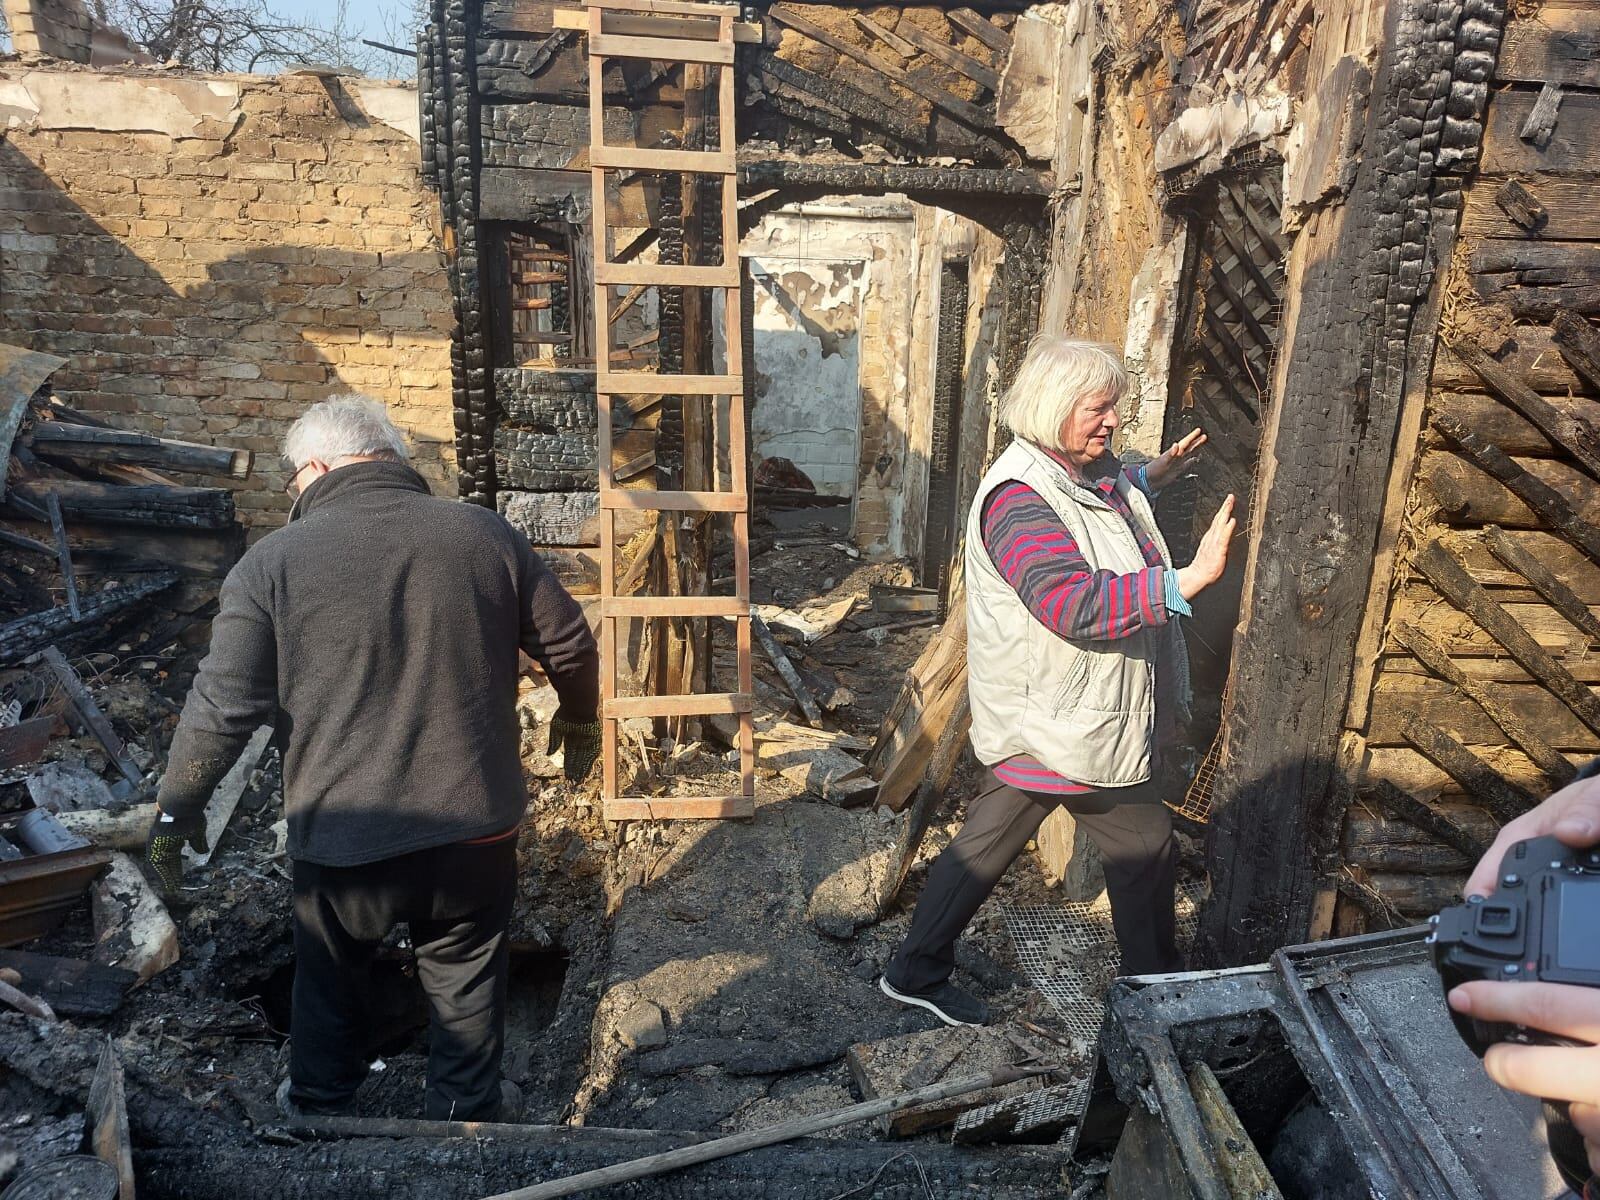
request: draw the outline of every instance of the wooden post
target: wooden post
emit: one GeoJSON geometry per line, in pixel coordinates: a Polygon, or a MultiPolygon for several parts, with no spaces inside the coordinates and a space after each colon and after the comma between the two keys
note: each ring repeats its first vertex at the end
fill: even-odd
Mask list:
{"type": "MultiPolygon", "coordinates": [[[[1318,200],[1301,203],[1302,226],[1289,257],[1287,306],[1271,403],[1265,413],[1239,627],[1234,644],[1207,848],[1211,895],[1203,911],[1197,956],[1204,965],[1263,961],[1277,946],[1305,941],[1319,884],[1316,866],[1338,829],[1326,816],[1349,790],[1338,763],[1340,742],[1405,389],[1432,365],[1434,287],[1452,251],[1457,215],[1449,203],[1458,185],[1446,172],[1465,173],[1477,154],[1485,98],[1481,89],[1451,82],[1460,53],[1495,53],[1504,6],[1447,1],[1388,0],[1361,7],[1382,18],[1367,103],[1352,102],[1347,143],[1326,148],[1343,173],[1318,200]],[[1428,123],[1431,114],[1449,107],[1451,120],[1428,123]]],[[[1351,4],[1337,2],[1321,13],[1311,59],[1326,74],[1363,48],[1343,45],[1351,4]]],[[[1346,122],[1330,121],[1318,136],[1335,140],[1346,122]]]]}

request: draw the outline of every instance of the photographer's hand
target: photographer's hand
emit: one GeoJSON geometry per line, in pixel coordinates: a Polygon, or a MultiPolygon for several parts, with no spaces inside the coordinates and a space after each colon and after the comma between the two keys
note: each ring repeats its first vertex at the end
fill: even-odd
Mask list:
{"type": "Polygon", "coordinates": [[[1517,842],[1537,837],[1554,836],[1571,847],[1584,848],[1600,843],[1600,777],[1579,780],[1555,792],[1537,807],[1507,823],[1475,868],[1464,889],[1464,895],[1489,895],[1494,891],[1500,865],[1509,848],[1517,842]]]}
{"type": "Polygon", "coordinates": [[[1600,1172],[1600,1044],[1600,1010],[1600,989],[1548,983],[1507,983],[1479,981],[1455,987],[1447,998],[1452,1009],[1481,1021],[1516,1024],[1586,1044],[1578,1046],[1534,1046],[1500,1042],[1490,1047],[1484,1057],[1485,1070],[1495,1082],[1510,1090],[1546,1100],[1569,1100],[1572,1125],[1584,1139],[1591,1171],[1600,1172]]]}

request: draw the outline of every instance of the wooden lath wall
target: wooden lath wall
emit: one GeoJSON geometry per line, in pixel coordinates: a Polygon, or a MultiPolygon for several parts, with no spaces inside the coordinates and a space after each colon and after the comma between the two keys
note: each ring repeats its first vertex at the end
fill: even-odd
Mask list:
{"type": "Polygon", "coordinates": [[[1509,20],[1490,104],[1480,170],[1466,188],[1460,243],[1450,268],[1431,385],[1400,453],[1410,486],[1392,492],[1386,530],[1397,548],[1387,604],[1370,613],[1349,715],[1347,751],[1361,766],[1343,826],[1337,902],[1322,906],[1323,926],[1342,932],[1418,920],[1457,898],[1466,872],[1500,823],[1564,781],[1572,767],[1600,752],[1600,517],[1600,378],[1573,368],[1583,360],[1574,343],[1599,343],[1592,320],[1600,310],[1600,214],[1593,202],[1600,174],[1600,73],[1593,54],[1596,8],[1579,0],[1550,0],[1534,15],[1509,20]],[[1553,130],[1528,127],[1541,94],[1560,89],[1553,130]]]}

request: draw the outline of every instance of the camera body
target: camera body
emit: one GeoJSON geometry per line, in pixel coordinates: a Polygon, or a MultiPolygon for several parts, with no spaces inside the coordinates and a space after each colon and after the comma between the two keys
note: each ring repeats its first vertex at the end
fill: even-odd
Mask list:
{"type": "MultiPolygon", "coordinates": [[[[1577,851],[1550,836],[1514,844],[1501,863],[1495,894],[1446,909],[1429,921],[1434,927],[1429,937],[1435,965],[1447,990],[1468,981],[1547,982],[1600,987],[1600,847],[1577,851]]],[[[1481,1056],[1491,1044],[1502,1041],[1551,1041],[1546,1035],[1453,1014],[1460,1035],[1481,1056]]]]}
{"type": "MultiPolygon", "coordinates": [[[[1493,896],[1474,896],[1430,919],[1432,958],[1446,991],[1468,981],[1545,982],[1600,988],[1600,847],[1576,850],[1549,836],[1515,843],[1502,860],[1493,896]]],[[[1567,1117],[1566,1104],[1545,1104],[1551,1154],[1568,1185],[1581,1194],[1589,1175],[1584,1147],[1567,1117]]],[[[1538,1030],[1481,1020],[1450,1010],[1461,1038],[1480,1058],[1494,1043],[1573,1044],[1538,1030]]]]}

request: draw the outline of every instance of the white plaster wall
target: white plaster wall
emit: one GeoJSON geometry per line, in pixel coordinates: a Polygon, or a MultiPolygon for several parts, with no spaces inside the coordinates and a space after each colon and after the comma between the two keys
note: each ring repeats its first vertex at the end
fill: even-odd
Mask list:
{"type": "Polygon", "coordinates": [[[866,273],[865,262],[752,258],[750,264],[754,295],[755,403],[751,419],[755,452],[762,457],[786,457],[810,477],[820,494],[855,496],[861,423],[860,353],[860,308],[866,273]]]}
{"type": "Polygon", "coordinates": [[[909,354],[915,250],[914,206],[900,198],[878,199],[836,198],[788,207],[769,215],[745,237],[741,249],[754,274],[766,273],[776,288],[756,282],[754,372],[756,399],[751,428],[758,452],[793,458],[826,493],[855,496],[853,533],[868,554],[905,554],[899,537],[906,472],[909,354]],[[814,330],[796,340],[794,330],[809,322],[814,330]]]}

